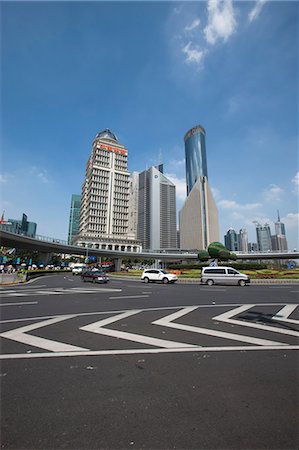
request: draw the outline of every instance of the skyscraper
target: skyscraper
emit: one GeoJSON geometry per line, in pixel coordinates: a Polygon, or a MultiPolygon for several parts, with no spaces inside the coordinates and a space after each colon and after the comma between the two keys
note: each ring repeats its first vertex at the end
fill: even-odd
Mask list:
{"type": "Polygon", "coordinates": [[[81,195],[79,195],[73,194],[71,198],[71,203],[69,220],[68,239],[68,244],[72,244],[75,236],[78,235],[80,227],[80,217],[81,199],[81,195]]]}
{"type": "Polygon", "coordinates": [[[278,216],[278,218],[274,225],[275,225],[275,235],[272,240],[272,242],[274,242],[273,250],[283,251],[287,251],[288,250],[288,246],[286,237],[285,226],[280,220],[279,210],[278,212],[277,210],[278,216]]]}
{"type": "Polygon", "coordinates": [[[248,244],[248,237],[247,230],[245,229],[240,229],[238,237],[239,251],[247,253],[249,249],[248,244]]]}
{"type": "Polygon", "coordinates": [[[233,251],[238,251],[239,249],[238,239],[238,235],[234,229],[230,228],[224,237],[225,246],[228,250],[233,251]]]}
{"type": "Polygon", "coordinates": [[[142,241],[143,247],[147,249],[157,250],[165,248],[177,248],[177,242],[176,215],[175,185],[163,174],[163,165],[155,166],[139,174],[138,214],[138,239],[142,241]]]}
{"type": "Polygon", "coordinates": [[[271,232],[270,227],[266,222],[263,227],[260,223],[256,223],[256,227],[257,241],[258,251],[263,252],[267,252],[272,250],[271,232]]]}
{"type": "Polygon", "coordinates": [[[80,232],[76,240],[79,245],[86,246],[93,246],[96,248],[114,250],[140,251],[141,247],[135,239],[130,239],[128,235],[129,185],[129,173],[127,168],[128,152],[124,145],[120,144],[116,136],[109,129],[105,129],[97,134],[93,142],[90,156],[87,163],[85,178],[82,188],[80,220],[80,232]]]}
{"type": "Polygon", "coordinates": [[[219,240],[219,234],[218,211],[209,186],[208,179],[205,137],[205,131],[203,127],[199,125],[187,131],[184,138],[185,144],[186,174],[187,192],[187,198],[180,212],[180,247],[183,249],[206,249],[211,242],[219,240]]]}
{"type": "Polygon", "coordinates": [[[139,179],[139,172],[134,172],[130,175],[129,184],[129,210],[128,217],[128,235],[133,238],[137,240],[137,235],[138,213],[138,201],[139,179]]]}

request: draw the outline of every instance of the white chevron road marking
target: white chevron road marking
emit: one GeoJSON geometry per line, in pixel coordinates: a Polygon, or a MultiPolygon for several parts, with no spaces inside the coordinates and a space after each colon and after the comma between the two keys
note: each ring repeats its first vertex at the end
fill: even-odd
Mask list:
{"type": "Polygon", "coordinates": [[[34,330],[63,321],[70,318],[76,317],[76,315],[68,316],[61,316],[57,317],[34,324],[29,325],[25,326],[12,330],[10,330],[0,334],[0,336],[15,341],[32,346],[42,348],[42,349],[54,352],[63,352],[84,351],[88,351],[88,349],[75,346],[35,336],[25,334],[28,332],[34,330]]]}
{"type": "Polygon", "coordinates": [[[295,309],[296,309],[298,305],[288,304],[285,306],[274,316],[271,318],[274,320],[290,323],[299,324],[299,320],[291,319],[288,318],[295,309]]]}
{"type": "Polygon", "coordinates": [[[129,311],[96,322],[79,328],[82,330],[108,336],[127,340],[136,342],[160,347],[165,348],[187,348],[189,347],[196,348],[199,346],[189,344],[155,338],[153,337],[141,335],[104,328],[103,327],[136,314],[142,312],[142,310],[135,310],[129,311]]]}
{"type": "MultiPolygon", "coordinates": [[[[249,305],[243,305],[234,309],[214,317],[213,320],[215,320],[227,323],[248,327],[281,334],[299,337],[299,332],[293,330],[289,330],[275,327],[276,326],[271,326],[242,321],[242,320],[233,319],[231,318],[254,307],[259,305],[251,304],[249,305]]],[[[287,306],[292,306],[291,304],[287,306]]],[[[282,313],[285,314],[285,312],[282,313]]]]}
{"type": "MultiPolygon", "coordinates": [[[[174,323],[172,321],[187,314],[192,311],[199,307],[187,307],[182,310],[155,321],[152,323],[154,324],[181,330],[222,338],[243,342],[249,343],[255,345],[288,345],[283,343],[257,338],[231,333],[193,326],[174,323]]],[[[235,309],[245,308],[243,307],[246,306],[246,310],[248,305],[242,305],[244,306],[235,309]]],[[[238,321],[238,325],[243,323],[238,321]]]]}

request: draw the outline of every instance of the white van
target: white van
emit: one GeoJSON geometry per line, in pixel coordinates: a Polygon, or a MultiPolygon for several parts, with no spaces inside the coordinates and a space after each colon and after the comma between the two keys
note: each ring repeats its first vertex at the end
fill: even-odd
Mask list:
{"type": "Polygon", "coordinates": [[[84,270],[86,269],[87,265],[83,263],[75,263],[73,266],[72,270],[72,274],[75,275],[81,274],[83,271],[84,270]]]}
{"type": "Polygon", "coordinates": [[[220,266],[222,267],[203,267],[201,277],[201,282],[210,286],[216,284],[237,285],[244,286],[250,283],[250,278],[245,274],[243,274],[234,269],[235,268],[220,266]]]}

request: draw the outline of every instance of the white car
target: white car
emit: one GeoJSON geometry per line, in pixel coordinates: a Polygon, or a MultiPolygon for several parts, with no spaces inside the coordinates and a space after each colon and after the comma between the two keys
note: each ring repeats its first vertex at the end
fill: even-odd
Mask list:
{"type": "Polygon", "coordinates": [[[81,274],[86,268],[86,264],[82,263],[78,263],[74,264],[74,265],[72,269],[72,274],[75,275],[81,274]]]}
{"type": "Polygon", "coordinates": [[[160,269],[145,269],[141,277],[141,281],[146,282],[144,283],[153,282],[161,282],[165,284],[169,283],[173,283],[178,280],[177,276],[174,274],[169,273],[164,270],[160,269]]]}

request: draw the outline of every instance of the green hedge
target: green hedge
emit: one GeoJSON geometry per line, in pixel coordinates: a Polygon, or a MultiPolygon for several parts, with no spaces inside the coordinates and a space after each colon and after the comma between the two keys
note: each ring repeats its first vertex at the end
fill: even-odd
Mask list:
{"type": "MultiPolygon", "coordinates": [[[[267,265],[263,264],[253,263],[239,263],[233,262],[227,261],[229,262],[218,263],[219,266],[227,266],[235,268],[237,270],[256,270],[267,269],[267,265]]],[[[202,269],[202,267],[206,267],[210,265],[206,263],[199,263],[197,264],[169,264],[167,265],[167,269],[172,270],[179,270],[179,269],[183,270],[202,269]]]]}
{"type": "Polygon", "coordinates": [[[22,272],[27,274],[27,279],[30,279],[49,274],[59,274],[67,272],[69,272],[69,270],[63,270],[65,269],[59,270],[52,270],[38,269],[36,270],[29,270],[22,272]]]}

